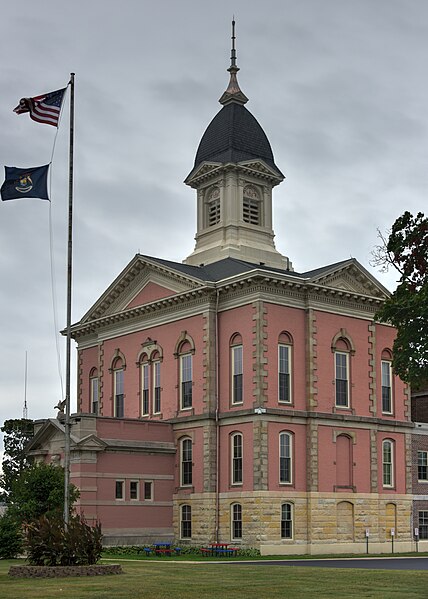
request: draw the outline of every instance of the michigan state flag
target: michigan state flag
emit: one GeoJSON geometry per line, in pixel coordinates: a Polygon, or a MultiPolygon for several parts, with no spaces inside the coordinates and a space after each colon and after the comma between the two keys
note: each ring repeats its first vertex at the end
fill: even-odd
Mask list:
{"type": "Polygon", "coordinates": [[[49,200],[47,185],[47,181],[49,165],[45,165],[40,167],[18,168],[5,166],[5,180],[0,190],[2,201],[25,198],[36,198],[49,200]]]}

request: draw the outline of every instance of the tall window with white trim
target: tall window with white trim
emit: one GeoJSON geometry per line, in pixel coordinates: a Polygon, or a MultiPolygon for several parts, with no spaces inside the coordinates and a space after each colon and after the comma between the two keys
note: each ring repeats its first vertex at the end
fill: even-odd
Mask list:
{"type": "Polygon", "coordinates": [[[193,472],[192,441],[190,438],[186,438],[181,441],[181,486],[192,486],[193,472]]]}
{"type": "Polygon", "coordinates": [[[278,398],[279,402],[288,404],[291,403],[291,349],[290,345],[279,344],[278,349],[278,398]]]}
{"type": "Polygon", "coordinates": [[[288,502],[281,505],[281,539],[293,539],[293,505],[288,502]]]}
{"type": "Polygon", "coordinates": [[[231,350],[232,383],[232,404],[241,404],[243,401],[243,348],[241,343],[239,343],[240,337],[236,335],[234,342],[238,341],[238,344],[232,345],[231,350]]]}
{"type": "Polygon", "coordinates": [[[349,408],[349,354],[344,352],[336,351],[335,354],[335,401],[336,407],[349,408]]]}
{"type": "Polygon", "coordinates": [[[91,371],[90,382],[90,408],[92,414],[99,414],[99,383],[98,372],[95,368],[91,371]]]}
{"type": "Polygon", "coordinates": [[[279,480],[280,484],[292,484],[292,434],[288,432],[281,432],[279,436],[279,480]]]}
{"type": "Polygon", "coordinates": [[[418,481],[423,482],[428,482],[428,452],[424,450],[418,450],[417,454],[418,456],[418,481]]]}
{"type": "Polygon", "coordinates": [[[114,385],[114,416],[120,418],[124,418],[124,369],[120,367],[113,369],[114,385]]]}
{"type": "Polygon", "coordinates": [[[141,366],[141,413],[143,417],[149,415],[149,375],[150,367],[148,362],[144,362],[141,366]]]}
{"type": "Polygon", "coordinates": [[[191,523],[192,525],[191,514],[191,505],[182,505],[180,510],[180,514],[181,526],[180,525],[181,537],[183,539],[187,539],[191,538],[192,534],[192,528],[191,523]]]}
{"type": "Polygon", "coordinates": [[[154,404],[153,407],[153,412],[158,415],[161,411],[161,365],[160,360],[153,361],[153,400],[154,404]]]}
{"type": "Polygon", "coordinates": [[[240,503],[236,503],[231,505],[231,536],[232,540],[238,540],[242,539],[242,507],[240,503]]]}
{"type": "Polygon", "coordinates": [[[232,485],[241,485],[243,482],[243,437],[241,433],[236,433],[231,436],[231,452],[232,456],[231,465],[231,481],[232,485]]]}
{"type": "Polygon", "coordinates": [[[393,411],[392,398],[392,365],[390,361],[382,360],[381,363],[382,401],[382,412],[390,415],[393,411]]]}
{"type": "Polygon", "coordinates": [[[185,354],[180,356],[180,401],[181,409],[188,409],[192,407],[192,388],[193,384],[192,373],[192,354],[185,354]]]}
{"type": "Polygon", "coordinates": [[[383,487],[393,488],[395,483],[394,478],[394,444],[392,440],[387,439],[382,442],[382,456],[383,478],[383,487]]]}

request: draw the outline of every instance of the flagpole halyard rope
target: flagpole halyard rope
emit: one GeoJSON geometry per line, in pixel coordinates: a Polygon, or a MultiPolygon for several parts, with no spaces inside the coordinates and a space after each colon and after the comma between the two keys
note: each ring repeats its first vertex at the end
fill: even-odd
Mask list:
{"type": "MultiPolygon", "coordinates": [[[[61,353],[59,341],[58,308],[56,289],[55,262],[54,261],[54,240],[52,214],[52,204],[49,200],[49,228],[50,250],[51,291],[53,314],[53,320],[55,343],[57,358],[57,365],[61,391],[61,400],[64,400],[64,383],[62,369],[61,353]]],[[[61,108],[53,144],[52,149],[50,164],[52,166],[55,153],[57,139],[61,122],[62,112],[62,108],[61,108]]],[[[52,168],[49,169],[49,199],[52,195],[52,168]]],[[[62,106],[65,105],[63,101],[62,106]]]]}
{"type": "MultiPolygon", "coordinates": [[[[49,229],[50,251],[50,260],[51,282],[51,290],[53,314],[53,321],[55,342],[57,358],[57,366],[61,389],[61,399],[64,400],[64,388],[61,358],[61,353],[59,344],[58,305],[56,291],[56,283],[54,259],[54,252],[52,216],[52,205],[49,201],[49,229]]],[[[50,194],[51,189],[49,189],[49,196],[50,194]]]]}

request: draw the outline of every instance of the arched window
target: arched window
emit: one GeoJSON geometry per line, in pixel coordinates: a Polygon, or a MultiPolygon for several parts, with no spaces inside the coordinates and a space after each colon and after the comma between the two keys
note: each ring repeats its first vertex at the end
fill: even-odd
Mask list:
{"type": "Polygon", "coordinates": [[[189,438],[185,438],[181,440],[181,466],[180,479],[181,486],[192,486],[192,475],[193,471],[192,452],[193,454],[192,445],[192,440],[189,438]]]}
{"type": "Polygon", "coordinates": [[[240,503],[235,503],[231,505],[231,540],[238,540],[242,539],[242,507],[240,503]]]}
{"type": "Polygon", "coordinates": [[[231,435],[231,485],[241,485],[243,482],[243,437],[241,433],[235,433],[231,435]]]}
{"type": "Polygon", "coordinates": [[[235,334],[230,341],[231,363],[231,404],[241,404],[243,401],[243,350],[242,339],[239,334],[235,334]]]}
{"type": "Polygon", "coordinates": [[[142,348],[137,357],[137,364],[140,369],[140,397],[141,403],[140,410],[141,416],[149,416],[151,413],[156,415],[161,413],[161,365],[163,358],[163,350],[157,343],[149,338],[142,344],[142,348]]]}
{"type": "Polygon", "coordinates": [[[293,504],[288,502],[281,505],[281,539],[293,539],[293,504]]]}
{"type": "Polygon", "coordinates": [[[153,413],[157,414],[161,413],[161,361],[160,357],[157,352],[153,357],[152,367],[153,385],[153,413]]]}
{"type": "Polygon", "coordinates": [[[191,505],[182,505],[180,511],[180,539],[187,539],[191,538],[192,534],[191,505]]]}
{"type": "Polygon", "coordinates": [[[292,361],[292,336],[284,332],[279,336],[278,351],[278,401],[282,403],[292,404],[292,387],[291,383],[292,361]]]}
{"type": "Polygon", "coordinates": [[[193,402],[193,355],[195,351],[194,347],[194,343],[191,337],[187,335],[186,331],[183,331],[176,345],[175,355],[179,360],[179,404],[181,410],[191,409],[193,402]]]}
{"type": "Polygon", "coordinates": [[[288,432],[281,432],[279,436],[279,480],[280,484],[292,484],[292,469],[293,446],[292,448],[293,435],[288,432]]]}
{"type": "Polygon", "coordinates": [[[331,348],[334,355],[335,381],[335,406],[338,408],[350,408],[351,403],[350,392],[351,387],[350,380],[350,357],[356,352],[351,339],[347,334],[345,329],[341,329],[339,333],[333,338],[331,348]]]}
{"type": "Polygon", "coordinates": [[[99,385],[98,370],[94,367],[90,372],[89,382],[90,390],[90,409],[91,413],[95,414],[99,414],[99,385]]]}
{"type": "Polygon", "coordinates": [[[260,199],[259,194],[257,190],[254,186],[250,185],[245,185],[243,192],[243,218],[244,222],[254,225],[258,225],[262,224],[261,221],[260,199]]]}
{"type": "Polygon", "coordinates": [[[124,418],[124,364],[122,358],[118,358],[114,361],[112,370],[113,374],[113,390],[114,412],[114,416],[118,418],[124,418]]]}
{"type": "Polygon", "coordinates": [[[387,439],[382,442],[382,456],[383,478],[383,487],[393,488],[395,483],[394,476],[394,443],[391,439],[387,439]]]}
{"type": "Polygon", "coordinates": [[[149,401],[150,380],[149,376],[150,372],[150,366],[147,354],[143,354],[141,357],[140,369],[141,373],[141,416],[148,416],[150,408],[149,401]]]}
{"type": "Polygon", "coordinates": [[[392,372],[392,355],[389,349],[382,352],[381,369],[381,376],[382,398],[382,413],[389,414],[393,414],[393,400],[392,383],[393,379],[392,372]]]}

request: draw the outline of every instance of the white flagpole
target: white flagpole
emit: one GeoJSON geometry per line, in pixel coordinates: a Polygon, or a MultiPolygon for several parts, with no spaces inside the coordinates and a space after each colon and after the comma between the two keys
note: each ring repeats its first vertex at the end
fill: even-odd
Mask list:
{"type": "Polygon", "coordinates": [[[75,74],[71,72],[70,81],[70,115],[69,160],[69,192],[68,215],[68,241],[67,264],[67,309],[66,340],[66,379],[65,402],[65,437],[64,460],[64,521],[67,526],[69,520],[69,513],[70,509],[69,502],[70,462],[70,407],[71,403],[70,399],[71,377],[71,316],[72,294],[72,257],[73,225],[73,163],[74,141],[74,78],[75,74]]]}

